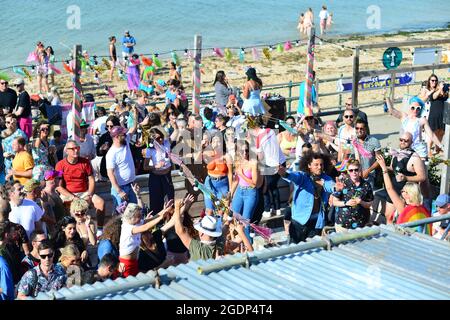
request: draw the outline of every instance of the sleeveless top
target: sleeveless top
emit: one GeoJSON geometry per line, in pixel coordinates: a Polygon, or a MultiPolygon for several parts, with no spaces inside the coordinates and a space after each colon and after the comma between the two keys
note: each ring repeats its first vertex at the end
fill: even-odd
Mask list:
{"type": "Polygon", "coordinates": [[[297,144],[297,140],[295,137],[293,141],[288,141],[283,133],[281,136],[281,140],[280,147],[284,152],[284,150],[288,150],[295,149],[297,144]]]}
{"type": "Polygon", "coordinates": [[[251,89],[249,93],[249,98],[245,99],[242,107],[242,112],[247,113],[249,113],[254,116],[255,115],[260,115],[265,113],[265,111],[260,97],[261,89],[255,90],[250,83],[251,89]]]}
{"type": "MultiPolygon", "coordinates": [[[[249,187],[252,186],[248,183],[242,178],[238,175],[239,185],[241,187],[249,187]]],[[[252,179],[252,170],[250,169],[248,170],[244,170],[243,173],[248,179],[252,179]]]]}
{"type": "Polygon", "coordinates": [[[412,143],[411,148],[418,153],[420,157],[426,157],[427,155],[427,147],[426,143],[422,140],[420,120],[420,118],[416,118],[415,120],[411,120],[411,119],[407,117],[402,122],[402,127],[403,131],[411,133],[412,137],[412,143]]]}
{"type": "Polygon", "coordinates": [[[217,160],[214,160],[207,164],[208,175],[209,174],[211,174],[223,176],[227,175],[228,171],[228,167],[226,163],[224,162],[220,163],[219,164],[217,160]]]}
{"type": "MultiPolygon", "coordinates": [[[[413,150],[409,148],[405,150],[411,151],[410,156],[403,158],[399,161],[397,157],[393,157],[392,162],[392,167],[395,173],[400,173],[406,176],[415,176],[416,174],[417,173],[413,172],[407,170],[407,165],[409,161],[414,153],[414,150],[413,150]]],[[[396,181],[395,177],[392,179],[392,183],[395,190],[399,193],[407,181],[399,181],[401,182],[396,181]]]]}

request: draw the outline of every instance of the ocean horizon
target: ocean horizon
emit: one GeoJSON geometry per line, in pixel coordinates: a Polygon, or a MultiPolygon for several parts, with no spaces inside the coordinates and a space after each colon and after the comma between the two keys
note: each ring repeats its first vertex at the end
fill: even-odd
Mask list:
{"type": "Polygon", "coordinates": [[[231,0],[227,1],[201,0],[172,1],[154,0],[136,0],[129,2],[112,3],[106,0],[86,1],[53,0],[43,1],[32,0],[24,1],[15,1],[7,0],[2,2],[2,34],[3,44],[0,50],[0,69],[10,66],[24,64],[29,52],[33,50],[38,40],[53,47],[57,61],[67,59],[74,44],[79,44],[92,55],[108,55],[108,37],[114,34],[117,38],[117,47],[119,56],[121,49],[121,39],[125,30],[130,30],[131,35],[135,37],[137,42],[135,49],[137,53],[161,53],[173,50],[193,49],[194,34],[202,35],[203,47],[219,47],[250,48],[255,45],[283,43],[288,40],[300,39],[296,28],[300,12],[305,12],[309,6],[314,11],[317,34],[319,33],[319,12],[323,4],[328,5],[328,11],[332,13],[334,22],[327,37],[334,37],[356,34],[364,35],[390,33],[398,31],[415,31],[437,28],[448,27],[449,21],[450,1],[437,1],[430,5],[418,0],[378,1],[369,0],[349,1],[328,1],[320,0],[299,1],[285,0],[269,1],[231,0]],[[72,19],[79,9],[79,28],[75,27],[77,20],[72,19]]]}

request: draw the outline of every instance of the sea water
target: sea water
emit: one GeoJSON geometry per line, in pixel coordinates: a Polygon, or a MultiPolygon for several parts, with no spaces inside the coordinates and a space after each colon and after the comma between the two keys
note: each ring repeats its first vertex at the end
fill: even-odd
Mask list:
{"type": "Polygon", "coordinates": [[[117,48],[120,55],[120,41],[126,29],[137,39],[136,52],[141,53],[167,52],[174,49],[192,48],[195,34],[203,35],[203,47],[239,47],[249,48],[253,45],[277,43],[300,38],[296,28],[300,12],[304,12],[309,6],[314,10],[316,27],[319,26],[318,15],[322,5],[326,3],[335,20],[329,35],[337,35],[382,33],[403,30],[416,30],[447,26],[449,21],[450,1],[400,0],[381,0],[335,1],[317,0],[300,1],[290,0],[180,0],[176,1],[160,0],[140,0],[122,1],[100,0],[0,0],[0,37],[1,41],[0,54],[0,68],[24,63],[29,52],[33,50],[37,41],[41,41],[46,45],[50,45],[54,48],[57,60],[66,58],[74,44],[81,44],[89,53],[99,55],[108,55],[108,37],[114,34],[117,38],[117,48]]]}

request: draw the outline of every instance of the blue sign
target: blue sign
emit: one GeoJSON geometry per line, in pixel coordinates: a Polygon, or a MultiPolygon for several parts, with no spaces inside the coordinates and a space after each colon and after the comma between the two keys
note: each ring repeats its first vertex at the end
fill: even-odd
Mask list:
{"type": "Polygon", "coordinates": [[[402,57],[402,52],[399,48],[395,47],[389,47],[383,54],[382,62],[386,69],[394,69],[398,67],[401,63],[403,56],[402,57]]]}
{"type": "MultiPolygon", "coordinates": [[[[368,90],[389,87],[391,83],[391,75],[381,75],[374,77],[365,77],[360,80],[358,84],[360,90],[368,90]]],[[[401,73],[396,75],[395,80],[394,86],[402,86],[406,85],[411,84],[415,81],[415,73],[401,73]]],[[[338,80],[337,87],[337,92],[343,92],[352,91],[352,79],[350,78],[338,80]]]]}

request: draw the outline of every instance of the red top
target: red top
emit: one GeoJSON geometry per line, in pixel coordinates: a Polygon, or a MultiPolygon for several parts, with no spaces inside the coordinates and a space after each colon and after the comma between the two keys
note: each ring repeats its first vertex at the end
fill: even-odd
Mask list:
{"type": "Polygon", "coordinates": [[[79,156],[77,164],[70,164],[65,158],[57,163],[55,169],[63,172],[62,178],[64,182],[65,187],[68,191],[72,193],[85,192],[88,190],[88,177],[93,175],[93,169],[89,160],[79,156]]]}

